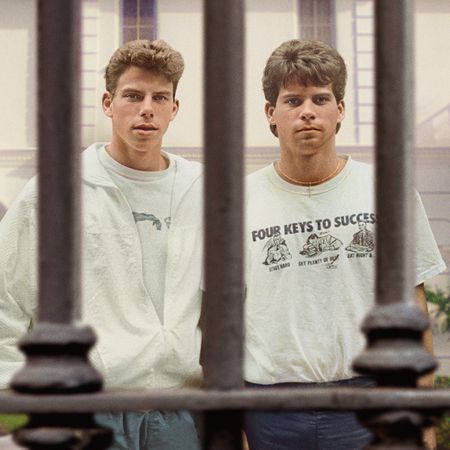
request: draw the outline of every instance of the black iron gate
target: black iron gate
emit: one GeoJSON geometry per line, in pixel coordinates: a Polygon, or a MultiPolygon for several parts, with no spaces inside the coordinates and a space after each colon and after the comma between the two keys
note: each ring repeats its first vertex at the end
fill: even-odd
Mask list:
{"type": "Polygon", "coordinates": [[[252,409],[309,409],[354,410],[379,436],[370,449],[421,449],[420,428],[450,408],[450,390],[414,389],[418,377],[433,370],[436,362],[421,346],[421,336],[428,323],[414,305],[410,244],[413,150],[412,2],[376,0],[376,86],[377,102],[377,209],[379,217],[377,247],[377,304],[364,323],[369,348],[354,362],[357,369],[376,378],[380,385],[376,388],[336,388],[247,390],[242,388],[243,292],[242,273],[243,111],[243,0],[205,1],[205,110],[206,186],[205,208],[206,230],[205,240],[206,276],[204,389],[105,392],[101,391],[101,376],[89,365],[86,354],[96,339],[90,328],[78,325],[80,222],[79,144],[79,0],[39,0],[39,31],[39,314],[37,326],[20,344],[27,357],[26,367],[12,380],[13,393],[0,393],[0,408],[5,412],[29,412],[31,420],[26,427],[16,432],[16,441],[31,449],[102,449],[108,446],[109,432],[98,427],[93,420],[93,412],[145,409],[181,409],[206,411],[206,449],[235,450],[241,448],[241,411],[252,409]],[[225,225],[228,231],[226,241],[221,231],[225,225]]]}

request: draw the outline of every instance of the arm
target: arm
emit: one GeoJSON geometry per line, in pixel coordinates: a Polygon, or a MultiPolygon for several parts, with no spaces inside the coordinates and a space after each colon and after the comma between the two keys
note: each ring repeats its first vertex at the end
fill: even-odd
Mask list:
{"type": "MultiPolygon", "coordinates": [[[[435,450],[437,445],[436,440],[436,432],[434,427],[430,427],[423,429],[423,433],[422,437],[426,450],[435,450]]],[[[424,284],[423,283],[415,287],[416,301],[418,306],[422,312],[428,315],[427,301],[424,288],[424,284]]],[[[430,353],[433,353],[433,341],[431,328],[424,331],[422,339],[423,345],[430,353]]],[[[431,388],[433,385],[434,377],[434,373],[430,373],[425,375],[418,379],[417,386],[421,388],[431,388]]]]}
{"type": "MultiPolygon", "coordinates": [[[[423,283],[415,287],[416,301],[418,306],[422,312],[428,316],[427,301],[424,288],[424,284],[423,283]]],[[[424,331],[422,340],[424,348],[431,353],[433,353],[433,341],[431,328],[424,331]]],[[[422,376],[418,381],[418,387],[432,387],[434,379],[434,374],[433,373],[422,376]]]]}

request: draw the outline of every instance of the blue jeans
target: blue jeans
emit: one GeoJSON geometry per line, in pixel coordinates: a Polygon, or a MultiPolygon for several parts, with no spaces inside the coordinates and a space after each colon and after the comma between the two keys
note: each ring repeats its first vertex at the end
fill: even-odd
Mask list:
{"type": "Polygon", "coordinates": [[[111,450],[200,450],[200,445],[197,431],[192,417],[187,411],[173,412],[154,411],[132,412],[104,413],[97,413],[95,416],[96,421],[101,425],[110,428],[114,431],[114,441],[111,450]]]}
{"type": "MultiPolygon", "coordinates": [[[[274,411],[254,412],[250,411],[245,414],[244,424],[250,450],[361,450],[371,442],[373,435],[359,423],[354,413],[337,411],[292,411],[278,412],[274,411]]],[[[246,383],[247,387],[259,389],[278,387],[296,387],[305,388],[314,386],[318,387],[331,384],[319,383],[315,384],[290,383],[270,385],[257,385],[250,383],[246,383]]],[[[347,380],[331,383],[332,386],[351,386],[366,387],[375,385],[371,380],[355,378],[351,380],[347,380]]]]}

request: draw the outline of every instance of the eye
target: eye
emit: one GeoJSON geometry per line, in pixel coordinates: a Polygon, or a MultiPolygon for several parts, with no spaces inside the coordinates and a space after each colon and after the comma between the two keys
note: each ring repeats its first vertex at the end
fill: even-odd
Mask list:
{"type": "Polygon", "coordinates": [[[299,106],[301,104],[301,100],[299,98],[295,97],[289,97],[291,98],[287,98],[286,103],[291,106],[299,106]]]}
{"type": "Polygon", "coordinates": [[[153,100],[155,100],[157,102],[164,102],[169,100],[168,96],[162,94],[158,94],[153,96],[153,100]]]}
{"type": "Polygon", "coordinates": [[[124,96],[127,99],[131,101],[138,101],[142,99],[142,96],[138,93],[125,93],[124,96]]]}
{"type": "Polygon", "coordinates": [[[316,97],[315,98],[315,103],[319,105],[322,105],[328,102],[329,101],[329,97],[325,95],[321,95],[316,97]]]}

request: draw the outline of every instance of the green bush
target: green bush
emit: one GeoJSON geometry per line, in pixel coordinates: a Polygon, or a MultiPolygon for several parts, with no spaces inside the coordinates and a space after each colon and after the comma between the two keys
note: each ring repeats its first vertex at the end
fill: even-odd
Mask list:
{"type": "MultiPolygon", "coordinates": [[[[450,413],[446,413],[437,428],[437,450],[450,450],[450,413]]],[[[434,387],[439,388],[450,388],[450,377],[442,376],[437,375],[435,378],[434,387]]]]}
{"type": "Polygon", "coordinates": [[[24,425],[27,421],[27,416],[23,415],[15,414],[0,414],[0,435],[3,434],[12,432],[15,429],[24,425]]]}
{"type": "Polygon", "coordinates": [[[445,293],[442,289],[438,289],[434,291],[427,289],[425,289],[425,291],[428,302],[432,303],[437,305],[439,309],[439,314],[444,314],[445,318],[444,327],[440,330],[443,332],[450,331],[450,292],[445,293]]]}
{"type": "Polygon", "coordinates": [[[441,421],[437,430],[437,450],[450,450],[450,414],[446,414],[441,421]]]}
{"type": "MultiPolygon", "coordinates": [[[[434,291],[427,289],[425,289],[426,295],[428,301],[438,306],[438,312],[445,315],[444,325],[441,329],[442,332],[450,332],[450,292],[445,293],[441,288],[434,291]]],[[[437,450],[450,450],[450,412],[444,415],[437,428],[437,443],[438,445],[437,450]]],[[[450,388],[450,377],[437,375],[435,378],[434,387],[439,388],[450,388]]]]}

